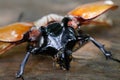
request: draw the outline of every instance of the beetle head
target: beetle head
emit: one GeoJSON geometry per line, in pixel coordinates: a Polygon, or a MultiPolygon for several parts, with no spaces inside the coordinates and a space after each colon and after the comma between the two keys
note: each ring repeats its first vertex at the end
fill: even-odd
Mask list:
{"type": "Polygon", "coordinates": [[[80,27],[82,21],[83,22],[85,20],[80,17],[69,16],[71,15],[67,16],[69,17],[64,17],[62,21],[62,23],[63,23],[65,27],[69,27],[67,26],[72,27],[75,29],[78,29],[76,28],[80,27]]]}

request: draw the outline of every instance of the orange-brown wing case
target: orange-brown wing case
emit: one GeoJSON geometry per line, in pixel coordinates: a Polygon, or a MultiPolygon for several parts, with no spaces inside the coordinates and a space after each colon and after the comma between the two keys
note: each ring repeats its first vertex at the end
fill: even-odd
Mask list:
{"type": "Polygon", "coordinates": [[[93,19],[95,18],[106,11],[110,9],[114,9],[118,7],[118,6],[115,5],[112,1],[108,0],[104,1],[101,1],[87,4],[80,6],[73,10],[68,13],[68,15],[77,16],[82,18],[86,20],[93,19]]]}
{"type": "Polygon", "coordinates": [[[18,22],[20,23],[15,23],[7,26],[1,27],[0,28],[0,41],[5,42],[13,42],[18,41],[22,39],[23,39],[24,34],[28,31],[30,30],[30,28],[34,25],[32,23],[18,22]]]}
{"type": "Polygon", "coordinates": [[[0,56],[2,54],[16,45],[15,43],[10,43],[0,42],[0,56]]]}

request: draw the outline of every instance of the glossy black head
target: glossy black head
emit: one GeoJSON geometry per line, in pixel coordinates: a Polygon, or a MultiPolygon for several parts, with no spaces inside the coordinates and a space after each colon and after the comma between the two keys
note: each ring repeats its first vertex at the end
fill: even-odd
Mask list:
{"type": "Polygon", "coordinates": [[[61,69],[65,70],[69,70],[70,68],[70,63],[72,59],[72,57],[71,53],[66,52],[62,53],[63,52],[57,54],[57,62],[59,65],[61,69]]]}
{"type": "Polygon", "coordinates": [[[68,26],[68,22],[72,20],[68,17],[64,17],[62,21],[64,27],[67,27],[68,26]]]}

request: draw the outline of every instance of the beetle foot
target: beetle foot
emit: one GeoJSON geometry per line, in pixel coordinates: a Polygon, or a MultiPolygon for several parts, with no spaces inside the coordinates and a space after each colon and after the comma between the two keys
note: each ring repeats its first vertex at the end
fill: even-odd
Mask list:
{"type": "Polygon", "coordinates": [[[106,54],[105,54],[107,61],[109,59],[117,62],[120,63],[120,60],[118,59],[113,58],[111,52],[106,52],[106,54]]]}
{"type": "Polygon", "coordinates": [[[107,51],[106,53],[105,51],[105,56],[107,60],[111,58],[112,56],[111,52],[107,51]]]}
{"type": "MultiPolygon", "coordinates": [[[[19,73],[16,73],[16,78],[23,78],[22,73],[21,72],[17,72],[19,73]]],[[[23,80],[24,80],[25,79],[23,79],[23,80]]]]}
{"type": "Polygon", "coordinates": [[[20,78],[23,80],[24,80],[24,77],[22,75],[18,74],[16,74],[16,77],[17,79],[20,78]]]}

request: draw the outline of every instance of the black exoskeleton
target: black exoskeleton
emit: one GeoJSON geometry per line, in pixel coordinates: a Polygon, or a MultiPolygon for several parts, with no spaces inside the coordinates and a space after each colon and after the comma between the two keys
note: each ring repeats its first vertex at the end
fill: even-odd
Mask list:
{"type": "Polygon", "coordinates": [[[70,63],[72,59],[72,55],[73,49],[76,43],[79,43],[80,47],[81,46],[87,42],[90,41],[94,43],[103,53],[106,57],[106,58],[110,58],[111,57],[111,53],[109,51],[105,50],[104,46],[98,42],[93,38],[88,35],[85,34],[78,31],[75,31],[71,26],[67,26],[67,22],[71,19],[67,18],[64,18],[62,22],[62,23],[55,22],[51,23],[46,27],[41,27],[40,30],[42,34],[43,35],[38,38],[39,40],[35,43],[37,44],[36,46],[30,45],[29,44],[30,49],[29,47],[27,51],[26,53],[27,53],[25,57],[20,66],[20,69],[18,73],[17,72],[17,77],[22,77],[22,76],[24,69],[26,63],[31,53],[32,54],[37,54],[46,55],[46,54],[53,57],[55,60],[60,66],[60,68],[67,70],[71,69],[70,68],[70,63]]]}

